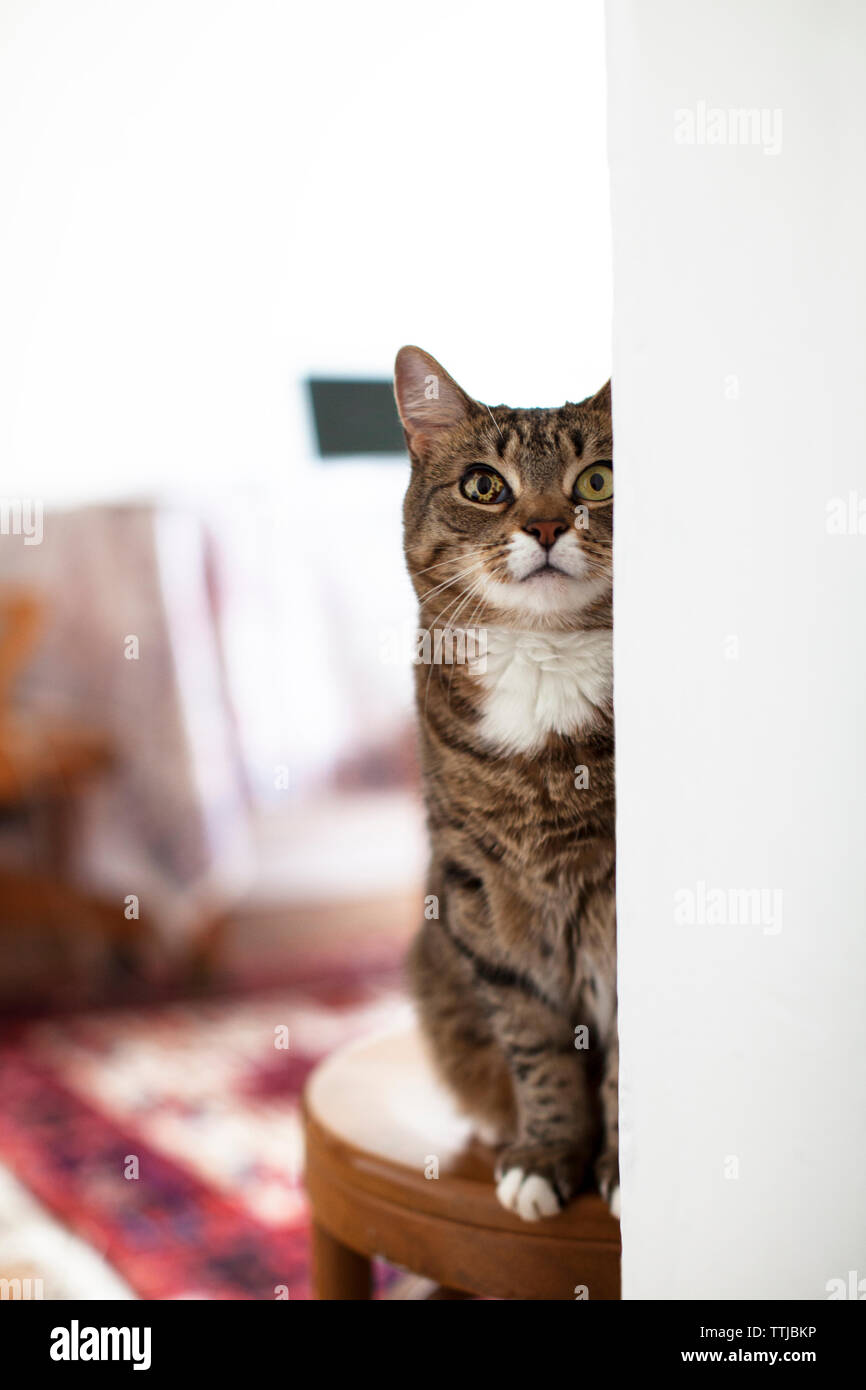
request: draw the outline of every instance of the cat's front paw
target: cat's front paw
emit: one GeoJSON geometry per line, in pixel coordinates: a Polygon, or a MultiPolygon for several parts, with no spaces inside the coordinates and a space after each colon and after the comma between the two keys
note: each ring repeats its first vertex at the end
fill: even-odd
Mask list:
{"type": "Polygon", "coordinates": [[[558,1214],[578,1189],[584,1165],[572,1154],[554,1152],[536,1147],[514,1145],[508,1148],[500,1157],[496,1170],[496,1195],[503,1206],[525,1220],[532,1221],[558,1214]]]}
{"type": "Polygon", "coordinates": [[[505,1172],[497,1183],[496,1195],[503,1206],[526,1220],[534,1220],[557,1214],[561,1209],[563,1204],[556,1189],[545,1175],[533,1172],[525,1172],[522,1168],[512,1167],[505,1172]]]}

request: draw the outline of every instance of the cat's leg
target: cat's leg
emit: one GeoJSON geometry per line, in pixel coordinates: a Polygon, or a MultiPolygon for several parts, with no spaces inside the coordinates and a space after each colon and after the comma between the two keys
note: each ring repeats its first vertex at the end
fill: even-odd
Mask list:
{"type": "Polygon", "coordinates": [[[515,1101],[510,1069],[479,999],[472,969],[442,922],[433,919],[423,925],[410,951],[409,969],[420,1022],[434,1066],[455,1097],[461,1109],[472,1119],[476,1133],[483,1143],[497,1148],[515,1133],[515,1101]]]}
{"type": "Polygon", "coordinates": [[[610,878],[587,896],[583,904],[580,923],[581,933],[577,964],[577,1014],[589,1022],[590,1053],[596,1060],[593,1065],[594,1081],[598,1088],[601,1123],[601,1141],[595,1164],[595,1175],[599,1190],[614,1214],[618,1215],[619,1187],[618,1143],[618,1096],[619,1062],[617,1020],[616,925],[614,877],[612,872],[610,878]]]}
{"type": "Polygon", "coordinates": [[[586,1051],[577,1050],[568,997],[549,998],[520,964],[532,965],[533,953],[525,945],[532,935],[524,904],[494,875],[484,883],[452,863],[444,869],[445,892],[440,897],[441,919],[426,921],[412,952],[411,969],[422,1025],[433,1046],[437,1066],[469,1114],[511,1132],[497,1163],[498,1196],[505,1206],[529,1220],[556,1213],[579,1189],[592,1158],[598,1131],[597,1104],[588,1080],[586,1051]]]}
{"type": "Polygon", "coordinates": [[[618,1104],[619,1058],[618,1053],[618,1038],[614,1027],[613,1036],[606,1050],[600,1092],[603,1137],[601,1150],[595,1164],[595,1173],[600,1192],[608,1203],[612,1214],[618,1218],[620,1214],[618,1104]]]}
{"type": "Polygon", "coordinates": [[[523,992],[519,983],[500,990],[485,982],[485,1000],[501,1046],[509,1062],[516,1097],[517,1131],[515,1139],[502,1150],[497,1165],[497,1195],[502,1204],[528,1221],[556,1214],[576,1193],[581,1186],[593,1154],[598,1129],[595,1104],[588,1078],[585,1053],[575,1049],[575,1038],[569,1022],[545,1002],[523,992]]]}

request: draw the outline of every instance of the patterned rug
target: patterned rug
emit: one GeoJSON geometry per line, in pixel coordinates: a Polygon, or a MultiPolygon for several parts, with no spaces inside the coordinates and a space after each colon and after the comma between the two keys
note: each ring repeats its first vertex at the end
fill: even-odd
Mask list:
{"type": "Polygon", "coordinates": [[[405,1012],[400,965],[393,958],[376,962],[304,963],[293,984],[266,994],[73,1015],[7,1027],[0,1043],[0,1161],[51,1211],[106,1259],[141,1297],[153,1299],[309,1299],[308,1212],[302,1181],[301,1088],[311,1068],[335,1047],[398,1019],[405,1012]]]}

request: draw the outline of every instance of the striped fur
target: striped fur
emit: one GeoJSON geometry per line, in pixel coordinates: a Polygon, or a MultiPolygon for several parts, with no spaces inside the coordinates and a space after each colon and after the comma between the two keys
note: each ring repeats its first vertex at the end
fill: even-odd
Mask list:
{"type": "Polygon", "coordinates": [[[468,1113],[499,1140],[500,1197],[523,1216],[548,1215],[569,1200],[594,1171],[597,1182],[611,1200],[618,1183],[615,923],[614,762],[610,636],[612,621],[612,500],[590,503],[575,517],[574,481],[591,465],[613,458],[609,386],[585,402],[547,410],[491,409],[468,398],[434,359],[414,348],[403,348],[397,359],[396,394],[413,468],[404,509],[407,565],[419,600],[422,630],[482,630],[488,645],[465,662],[417,664],[416,681],[421,756],[431,847],[428,893],[438,905],[438,915],[424,922],[411,954],[411,973],[420,1016],[441,1073],[468,1113]],[[474,467],[492,469],[507,485],[507,500],[492,505],[465,497],[460,482],[474,467]],[[547,552],[530,528],[535,521],[562,523],[562,533],[547,552]]]}

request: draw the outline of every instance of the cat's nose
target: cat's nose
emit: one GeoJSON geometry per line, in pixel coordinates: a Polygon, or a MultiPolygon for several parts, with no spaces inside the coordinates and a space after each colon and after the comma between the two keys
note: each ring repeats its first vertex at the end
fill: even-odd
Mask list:
{"type": "Polygon", "coordinates": [[[535,537],[545,549],[550,549],[558,538],[568,529],[566,524],[560,520],[533,520],[525,524],[524,531],[535,537]]]}

